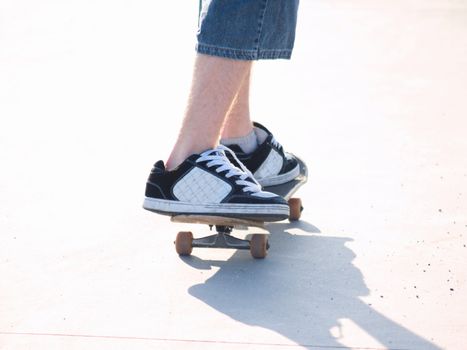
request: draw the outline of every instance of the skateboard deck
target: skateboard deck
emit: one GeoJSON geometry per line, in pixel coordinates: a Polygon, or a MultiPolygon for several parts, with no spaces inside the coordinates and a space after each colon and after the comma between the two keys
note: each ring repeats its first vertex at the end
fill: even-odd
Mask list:
{"type": "Polygon", "coordinates": [[[171,222],[183,223],[187,223],[202,224],[224,226],[231,226],[235,228],[239,228],[256,227],[264,228],[264,221],[251,220],[239,218],[234,218],[219,216],[197,215],[175,215],[171,217],[171,222]]]}
{"type": "MultiPolygon", "coordinates": [[[[260,220],[256,220],[209,215],[175,215],[171,217],[171,221],[176,223],[205,224],[211,227],[215,227],[217,234],[201,238],[193,238],[192,232],[188,231],[183,231],[179,232],[174,243],[178,254],[184,256],[191,255],[193,248],[225,248],[250,250],[251,255],[255,258],[262,258],[266,257],[269,246],[267,234],[253,234],[249,240],[244,240],[231,236],[231,232],[235,229],[246,229],[249,227],[265,228],[265,222],[260,220]]],[[[294,179],[286,183],[279,185],[264,187],[264,190],[274,193],[283,197],[289,202],[290,212],[289,221],[299,220],[303,208],[300,199],[292,197],[302,185],[307,182],[308,172],[306,165],[302,160],[295,156],[298,161],[300,169],[299,175],[294,179]]]]}

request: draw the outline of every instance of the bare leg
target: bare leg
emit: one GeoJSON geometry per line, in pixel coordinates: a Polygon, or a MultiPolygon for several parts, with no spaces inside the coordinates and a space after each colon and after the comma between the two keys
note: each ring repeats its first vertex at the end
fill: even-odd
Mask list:
{"type": "Polygon", "coordinates": [[[250,118],[249,101],[251,68],[249,69],[247,74],[242,82],[241,86],[228,112],[222,132],[222,138],[224,139],[242,137],[248,134],[254,129],[250,118]]]}
{"type": "Polygon", "coordinates": [[[192,154],[216,147],[219,141],[221,130],[227,113],[243,81],[251,67],[251,61],[240,61],[199,54],[196,58],[191,91],[183,123],[176,143],[166,163],[167,169],[172,170],[192,154]]]}

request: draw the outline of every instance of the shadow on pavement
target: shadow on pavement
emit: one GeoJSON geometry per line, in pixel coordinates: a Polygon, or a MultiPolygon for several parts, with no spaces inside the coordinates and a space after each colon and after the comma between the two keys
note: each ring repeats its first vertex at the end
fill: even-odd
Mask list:
{"type": "MultiPolygon", "coordinates": [[[[339,319],[350,319],[368,334],[389,349],[417,349],[432,350],[440,348],[386,317],[362,301],[359,297],[368,295],[369,291],[364,282],[362,273],[352,264],[355,254],[346,245],[351,239],[339,237],[325,237],[317,235],[292,235],[286,231],[291,228],[298,228],[306,232],[319,233],[319,229],[304,221],[291,224],[273,224],[269,225],[271,247],[268,257],[264,260],[253,260],[247,251],[238,251],[227,261],[205,261],[194,256],[183,258],[184,262],[198,269],[209,269],[213,266],[220,267],[219,271],[204,283],[192,286],[189,290],[190,294],[215,309],[242,323],[272,330],[303,346],[314,347],[318,346],[345,348],[339,341],[339,337],[332,329],[339,329],[339,319]]],[[[364,346],[364,344],[354,344],[353,346],[364,346]]]]}

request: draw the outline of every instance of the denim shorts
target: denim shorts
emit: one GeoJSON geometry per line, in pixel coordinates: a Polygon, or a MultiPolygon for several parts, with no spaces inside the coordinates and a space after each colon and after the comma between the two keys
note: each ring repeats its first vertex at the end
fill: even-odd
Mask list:
{"type": "Polygon", "coordinates": [[[299,0],[200,0],[200,7],[196,49],[198,53],[242,60],[275,59],[290,59],[294,43],[299,0]]]}

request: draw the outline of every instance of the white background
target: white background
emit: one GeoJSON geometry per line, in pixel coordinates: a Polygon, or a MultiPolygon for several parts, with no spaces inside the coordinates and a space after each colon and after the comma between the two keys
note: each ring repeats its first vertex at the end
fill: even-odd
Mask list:
{"type": "Polygon", "coordinates": [[[2,0],[0,7],[0,349],[194,349],[299,348],[308,346],[431,349],[462,349],[466,343],[467,161],[467,104],[467,5],[465,1],[320,1],[302,0],[293,60],[256,63],[252,91],[252,117],[268,126],[286,149],[301,156],[310,166],[310,183],[299,192],[305,206],[302,222],[270,225],[271,250],[265,261],[255,261],[245,252],[195,250],[193,259],[179,259],[171,244],[178,229],[191,229],[198,236],[208,232],[207,226],[170,224],[169,219],[141,210],[145,181],[153,161],[167,158],[180,124],[191,78],[198,10],[197,1],[50,1],[2,0]]]}

